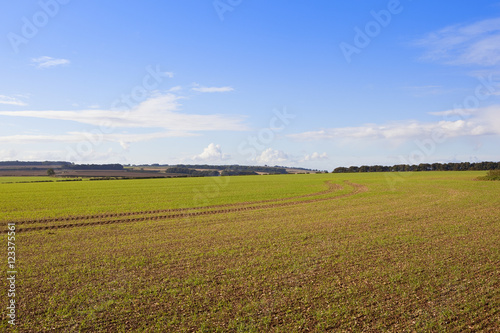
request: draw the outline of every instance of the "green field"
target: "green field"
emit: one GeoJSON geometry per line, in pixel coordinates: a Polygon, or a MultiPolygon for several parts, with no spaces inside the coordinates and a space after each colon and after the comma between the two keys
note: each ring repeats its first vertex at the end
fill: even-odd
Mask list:
{"type": "Polygon", "coordinates": [[[11,183],[23,183],[40,182],[51,181],[55,181],[55,178],[47,176],[33,176],[19,177],[14,176],[10,177],[0,177],[0,184],[11,183]]]}
{"type": "MultiPolygon", "coordinates": [[[[381,173],[328,174],[67,182],[0,184],[0,220],[16,222],[17,328],[19,332],[72,331],[147,332],[270,332],[378,331],[401,332],[498,332],[500,328],[500,182],[476,180],[487,172],[415,172],[395,176],[381,173]]],[[[2,278],[2,304],[7,304],[7,280],[2,278]]],[[[0,328],[10,327],[4,310],[0,328]]]]}
{"type": "Polygon", "coordinates": [[[7,184],[1,187],[0,198],[0,220],[11,220],[105,213],[128,212],[175,208],[226,204],[292,197],[318,192],[326,189],[324,182],[332,177],[318,178],[290,175],[279,175],[277,176],[246,177],[188,178],[160,179],[97,181],[7,184]]]}

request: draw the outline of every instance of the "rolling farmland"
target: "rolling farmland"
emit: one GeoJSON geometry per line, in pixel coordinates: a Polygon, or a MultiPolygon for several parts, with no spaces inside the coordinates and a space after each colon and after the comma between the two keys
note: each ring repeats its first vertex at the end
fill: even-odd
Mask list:
{"type": "MultiPolygon", "coordinates": [[[[500,182],[477,180],[484,172],[417,172],[394,177],[385,173],[291,175],[30,183],[0,183],[0,219],[5,227],[9,222],[16,226],[17,307],[17,327],[20,332],[67,331],[275,332],[290,331],[415,331],[496,332],[500,327],[500,182]]],[[[8,327],[7,316],[2,312],[2,328],[8,327]]],[[[7,292],[2,292],[2,302],[7,305],[7,292]]],[[[8,290],[7,280],[2,279],[2,289],[8,290]]]]}

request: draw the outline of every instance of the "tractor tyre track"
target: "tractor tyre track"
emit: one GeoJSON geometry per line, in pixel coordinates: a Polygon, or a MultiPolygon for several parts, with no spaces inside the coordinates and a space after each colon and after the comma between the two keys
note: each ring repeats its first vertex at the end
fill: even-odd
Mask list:
{"type": "Polygon", "coordinates": [[[249,202],[243,202],[228,204],[218,205],[202,206],[182,208],[177,208],[158,210],[139,211],[133,212],[113,213],[97,214],[74,216],[66,216],[50,218],[33,219],[13,221],[4,221],[1,223],[14,223],[18,225],[40,223],[63,222],[98,219],[103,219],[128,216],[137,216],[149,214],[172,213],[178,212],[193,211],[222,208],[225,207],[235,207],[244,206],[263,203],[284,201],[328,194],[344,188],[338,184],[333,184],[328,181],[324,183],[329,187],[326,190],[318,192],[297,196],[276,199],[272,199],[249,202]]]}
{"type": "MultiPolygon", "coordinates": [[[[16,229],[16,232],[23,232],[47,230],[103,225],[165,220],[180,218],[185,218],[208,215],[224,214],[265,209],[286,207],[304,204],[334,200],[349,197],[369,190],[366,186],[346,181],[344,183],[354,188],[353,191],[342,195],[330,197],[296,201],[285,201],[287,200],[314,196],[318,196],[330,193],[342,188],[340,185],[327,182],[328,190],[306,195],[296,197],[250,202],[213,206],[186,208],[168,210],[152,211],[146,211],[121,214],[117,216],[136,216],[130,218],[111,220],[88,221],[92,219],[114,217],[118,214],[91,215],[75,217],[74,221],[87,221],[82,223],[73,223],[43,226],[29,227],[16,229]],[[139,215],[154,214],[156,212],[172,212],[168,214],[149,216],[141,216],[139,215]],[[222,208],[213,210],[205,210],[208,208],[222,208]]],[[[43,223],[63,221],[72,221],[69,219],[44,219],[40,220],[25,221],[21,224],[34,223],[43,223]]],[[[3,231],[5,234],[8,230],[3,231]]]]}

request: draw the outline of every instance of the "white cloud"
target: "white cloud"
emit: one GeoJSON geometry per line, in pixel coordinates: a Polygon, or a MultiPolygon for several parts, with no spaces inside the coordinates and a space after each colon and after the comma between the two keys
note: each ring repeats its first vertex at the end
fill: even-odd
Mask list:
{"type": "Polygon", "coordinates": [[[0,104],[12,105],[21,106],[25,106],[28,104],[18,98],[10,96],[2,95],[0,95],[0,104]]]}
{"type": "Polygon", "coordinates": [[[181,98],[171,93],[153,97],[141,103],[130,110],[104,110],[92,109],[76,111],[57,111],[53,110],[39,111],[1,111],[0,115],[8,116],[37,118],[72,121],[87,124],[109,128],[162,128],[166,130],[183,133],[193,131],[238,131],[247,130],[246,126],[242,124],[244,117],[217,114],[207,115],[188,114],[179,112],[180,106],[178,102],[181,98]]]}
{"type": "Polygon", "coordinates": [[[279,150],[275,150],[271,148],[269,148],[265,150],[260,155],[256,157],[256,162],[261,164],[276,165],[285,162],[289,160],[289,156],[284,152],[279,150]]]}
{"type": "Polygon", "coordinates": [[[328,156],[326,152],[325,152],[321,154],[317,152],[315,152],[310,155],[305,155],[302,161],[305,162],[309,161],[324,160],[328,159],[328,156]]]}
{"type": "Polygon", "coordinates": [[[424,97],[429,96],[442,95],[447,94],[453,92],[453,90],[451,89],[446,89],[442,86],[438,85],[426,85],[424,86],[413,86],[403,87],[402,89],[406,91],[412,95],[416,97],[424,97]]]}
{"type": "Polygon", "coordinates": [[[44,150],[36,151],[8,151],[2,150],[0,153],[0,160],[17,160],[40,161],[58,161],[63,160],[67,155],[67,153],[63,151],[48,151],[50,150],[42,151],[44,150]]]}
{"type": "MultiPolygon", "coordinates": [[[[35,111],[0,111],[0,116],[25,117],[71,121],[96,126],[91,132],[69,132],[58,134],[21,134],[5,136],[0,136],[0,143],[23,144],[49,143],[53,142],[68,143],[90,142],[92,146],[97,146],[104,142],[110,142],[119,143],[126,151],[132,143],[154,140],[164,138],[198,136],[200,131],[243,131],[248,129],[243,123],[244,117],[238,116],[215,114],[209,115],[189,114],[180,112],[179,97],[170,93],[152,97],[129,110],[114,110],[90,109],[75,111],[57,111],[53,110],[35,111]],[[144,129],[151,129],[146,134],[144,129]],[[140,133],[133,129],[141,129],[140,133]]],[[[221,158],[227,158],[224,153],[221,158]]]]}
{"type": "Polygon", "coordinates": [[[15,150],[11,149],[2,149],[4,150],[0,150],[0,160],[3,161],[11,160],[15,160],[17,156],[17,152],[15,150]]]}
{"type": "Polygon", "coordinates": [[[472,64],[486,66],[497,65],[500,61],[500,18],[479,21],[475,23],[467,25],[457,25],[449,26],[437,31],[430,33],[426,37],[416,41],[415,45],[428,49],[422,58],[426,60],[438,61],[453,65],[467,65],[472,64]]]}
{"type": "Polygon", "coordinates": [[[93,151],[81,156],[76,159],[70,154],[68,154],[68,151],[62,150],[0,150],[0,160],[7,161],[19,160],[24,161],[66,161],[79,163],[91,161],[93,163],[107,163],[126,162],[126,158],[122,153],[113,151],[113,149],[109,149],[106,151],[93,151]]]}
{"type": "Polygon", "coordinates": [[[131,143],[143,141],[147,141],[155,139],[173,137],[187,137],[194,136],[197,134],[182,132],[159,132],[143,134],[137,134],[115,133],[106,134],[101,132],[94,133],[84,132],[69,132],[69,133],[57,135],[22,135],[0,136],[0,143],[30,144],[58,142],[69,143],[88,142],[93,145],[97,145],[102,142],[113,142],[120,143],[124,149],[127,149],[131,143]]]}
{"type": "Polygon", "coordinates": [[[172,92],[178,92],[182,90],[182,87],[180,86],[175,86],[171,88],[167,91],[172,92]]]}
{"type": "MultiPolygon", "coordinates": [[[[434,133],[438,133],[444,137],[476,136],[485,135],[500,135],[500,105],[490,107],[476,110],[474,113],[470,112],[470,117],[466,119],[450,120],[444,120],[433,122],[421,122],[413,120],[383,124],[366,124],[362,126],[324,129],[289,135],[289,137],[299,140],[316,140],[367,139],[392,139],[405,140],[415,138],[430,136],[434,133]]],[[[455,110],[431,113],[437,116],[447,116],[464,115],[455,110]]]]}
{"type": "Polygon", "coordinates": [[[66,59],[58,59],[46,56],[42,56],[42,57],[32,59],[32,62],[37,68],[42,69],[58,66],[65,65],[69,65],[70,61],[66,59]]]}
{"type": "Polygon", "coordinates": [[[213,162],[217,161],[221,161],[229,159],[231,157],[227,154],[223,153],[220,145],[212,143],[210,143],[203,151],[202,153],[193,157],[192,159],[196,161],[209,161],[213,162]]]}
{"type": "Polygon", "coordinates": [[[235,89],[229,86],[219,87],[205,87],[195,83],[194,86],[196,86],[191,89],[198,92],[207,93],[212,93],[229,92],[234,90],[235,89]]]}
{"type": "Polygon", "coordinates": [[[434,112],[428,112],[428,114],[436,116],[448,117],[451,116],[469,116],[478,111],[477,109],[451,109],[453,110],[449,110],[434,112]]]}

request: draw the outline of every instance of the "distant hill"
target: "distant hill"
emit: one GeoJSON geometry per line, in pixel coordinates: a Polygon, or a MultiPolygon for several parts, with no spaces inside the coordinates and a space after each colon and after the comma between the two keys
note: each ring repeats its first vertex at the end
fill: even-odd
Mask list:
{"type": "Polygon", "coordinates": [[[256,166],[234,165],[213,165],[201,164],[188,165],[184,164],[174,165],[162,165],[158,164],[140,165],[104,164],[79,164],[63,161],[45,161],[41,162],[19,161],[4,161],[0,163],[0,176],[46,176],[48,168],[54,170],[54,176],[59,177],[86,177],[143,178],[188,177],[222,176],[245,175],[278,174],[284,174],[301,172],[306,173],[315,171],[302,168],[289,168],[278,166],[256,166]]]}

